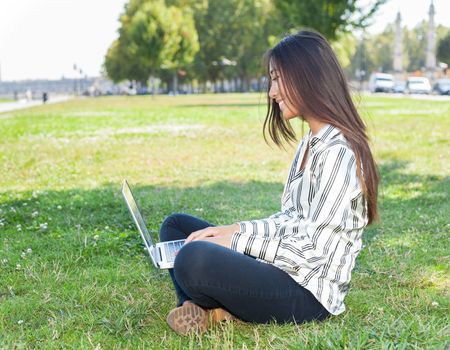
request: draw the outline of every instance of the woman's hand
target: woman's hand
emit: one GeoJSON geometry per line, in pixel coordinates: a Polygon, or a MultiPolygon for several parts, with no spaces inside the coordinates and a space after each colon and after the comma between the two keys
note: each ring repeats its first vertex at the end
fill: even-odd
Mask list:
{"type": "Polygon", "coordinates": [[[233,224],[233,225],[210,227],[200,230],[194,232],[189,235],[184,244],[194,241],[198,240],[202,240],[210,242],[221,245],[225,247],[229,248],[231,244],[231,238],[234,233],[239,230],[239,224],[233,224]]]}

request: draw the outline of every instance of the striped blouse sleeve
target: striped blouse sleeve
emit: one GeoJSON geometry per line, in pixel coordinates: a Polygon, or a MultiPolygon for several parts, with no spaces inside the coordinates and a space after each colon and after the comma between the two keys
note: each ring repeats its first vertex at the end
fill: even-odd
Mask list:
{"type": "Polygon", "coordinates": [[[281,211],[267,218],[247,221],[238,222],[240,228],[239,232],[244,234],[265,237],[270,237],[274,236],[280,226],[284,223],[292,218],[293,207],[282,212],[281,211]]]}
{"type": "Polygon", "coordinates": [[[352,195],[358,184],[356,173],[355,158],[353,153],[349,148],[339,145],[334,146],[323,152],[319,161],[320,166],[316,169],[315,183],[311,186],[312,194],[310,210],[308,216],[300,220],[296,217],[292,217],[275,229],[279,232],[270,236],[256,234],[255,230],[248,232],[246,226],[232,236],[231,249],[295,270],[302,266],[315,267],[327,258],[336,248],[345,228],[344,224],[351,208],[352,195]]]}

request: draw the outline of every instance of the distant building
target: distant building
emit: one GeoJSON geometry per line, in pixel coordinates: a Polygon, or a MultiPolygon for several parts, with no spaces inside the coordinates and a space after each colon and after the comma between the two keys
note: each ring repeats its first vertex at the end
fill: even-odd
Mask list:
{"type": "Polygon", "coordinates": [[[395,73],[399,73],[403,72],[403,36],[401,24],[401,15],[399,11],[397,14],[395,30],[394,54],[393,61],[393,68],[395,73]]]}
{"type": "MultiPolygon", "coordinates": [[[[435,13],[435,9],[434,5],[433,0],[431,0],[428,13],[429,17],[428,23],[427,40],[427,45],[425,55],[425,68],[428,75],[431,79],[436,71],[436,28],[434,20],[435,13]]],[[[401,24],[401,15],[398,11],[395,23],[395,36],[394,43],[393,66],[394,73],[398,75],[404,72],[403,63],[403,36],[401,24]]]]}
{"type": "Polygon", "coordinates": [[[433,0],[431,2],[429,9],[429,16],[428,29],[427,38],[426,61],[426,70],[431,73],[435,71],[436,67],[436,30],[434,22],[435,9],[434,7],[433,0]]]}

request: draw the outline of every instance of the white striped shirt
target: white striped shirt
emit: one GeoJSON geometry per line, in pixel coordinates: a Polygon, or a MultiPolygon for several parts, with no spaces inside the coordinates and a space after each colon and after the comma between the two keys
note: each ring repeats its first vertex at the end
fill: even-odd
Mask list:
{"type": "Polygon", "coordinates": [[[362,245],[362,232],[368,221],[366,204],[357,175],[355,156],[347,141],[338,129],[330,125],[326,125],[314,136],[310,133],[301,140],[287,179],[281,201],[281,211],[265,219],[239,222],[240,230],[233,234],[231,244],[232,249],[268,262],[287,272],[299,284],[310,291],[331,314],[337,315],[345,311],[344,298],[348,291],[353,267],[362,245]],[[299,170],[306,148],[309,141],[309,155],[303,170],[299,170]]]}

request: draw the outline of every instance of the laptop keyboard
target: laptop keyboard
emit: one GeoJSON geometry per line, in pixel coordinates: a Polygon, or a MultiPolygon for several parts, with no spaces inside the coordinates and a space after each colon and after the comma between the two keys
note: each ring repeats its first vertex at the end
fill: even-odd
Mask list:
{"type": "Polygon", "coordinates": [[[178,242],[168,242],[164,244],[165,254],[166,252],[167,261],[170,262],[174,261],[176,256],[176,253],[180,250],[184,243],[184,241],[180,241],[178,242]]]}

